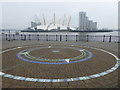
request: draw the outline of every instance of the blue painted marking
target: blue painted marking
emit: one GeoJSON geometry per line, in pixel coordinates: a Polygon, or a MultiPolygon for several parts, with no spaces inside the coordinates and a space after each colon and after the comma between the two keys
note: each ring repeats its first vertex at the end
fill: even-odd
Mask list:
{"type": "Polygon", "coordinates": [[[54,81],[52,80],[54,79],[50,79],[50,82],[54,81]]]}
{"type": "Polygon", "coordinates": [[[46,79],[46,82],[51,82],[51,80],[50,79],[46,79]]]}
{"type": "Polygon", "coordinates": [[[67,82],[67,79],[64,79],[64,82],[67,82]]]}
{"type": "Polygon", "coordinates": [[[8,78],[12,78],[12,80],[14,76],[12,75],[8,78]]]}
{"type": "Polygon", "coordinates": [[[70,79],[67,79],[67,82],[72,81],[71,77],[70,79]]]}
{"type": "Polygon", "coordinates": [[[38,79],[34,82],[39,82],[39,79],[38,79]]]}
{"type": "Polygon", "coordinates": [[[36,82],[41,82],[39,78],[36,82]]]}
{"type": "Polygon", "coordinates": [[[24,61],[26,61],[32,63],[45,64],[68,64],[80,62],[85,61],[93,57],[93,55],[90,51],[86,50],[83,50],[89,53],[89,56],[83,59],[78,60],[67,63],[68,62],[42,62],[29,60],[22,57],[21,55],[24,51],[29,50],[27,49],[25,50],[24,50],[18,53],[17,56],[18,58],[24,61]]]}

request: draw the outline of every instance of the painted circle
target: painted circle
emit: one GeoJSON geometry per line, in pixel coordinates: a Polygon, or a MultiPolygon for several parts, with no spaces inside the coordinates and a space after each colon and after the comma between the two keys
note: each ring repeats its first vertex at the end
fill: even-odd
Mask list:
{"type": "MultiPolygon", "coordinates": [[[[45,59],[45,58],[40,58],[40,59],[33,56],[32,56],[29,54],[32,51],[36,50],[36,48],[35,49],[34,48],[33,49],[28,50],[29,51],[25,50],[25,51],[28,51],[26,52],[27,54],[25,54],[25,57],[30,58],[30,59],[34,59],[34,60],[41,60],[41,61],[43,60],[43,61],[63,61],[67,59],[62,59],[62,60],[59,59],[45,59]]],[[[82,54],[76,57],[73,58],[66,58],[70,60],[74,60],[75,59],[81,58],[84,57],[87,54],[84,52],[84,50],[80,50],[82,52],[82,54]]],[[[54,51],[54,53],[56,53],[56,50],[54,50],[52,52],[54,51]]],[[[46,48],[46,47],[43,47],[43,48],[46,48]]],[[[76,50],[75,48],[74,49],[76,50]]],[[[38,48],[39,49],[39,48],[38,48]]],[[[79,50],[78,50],[79,51],[79,50]]],[[[58,52],[58,51],[57,52],[58,52]]]]}
{"type": "MultiPolygon", "coordinates": [[[[105,50],[91,47],[87,47],[87,48],[91,48],[97,50],[102,51],[111,55],[115,58],[117,62],[116,63],[113,67],[105,71],[100,73],[87,76],[79,77],[72,78],[60,79],[47,79],[33,78],[28,77],[16,76],[9,74],[5,74],[7,73],[0,72],[0,76],[1,76],[13,79],[18,80],[30,81],[35,82],[68,82],[72,81],[85,80],[94,78],[106,75],[116,70],[119,66],[119,60],[120,60],[117,56],[112,53],[105,50]]],[[[17,49],[19,48],[12,48],[14,49],[10,49],[0,52],[1,53],[2,53],[13,50],[17,49]]],[[[85,47],[87,46],[82,46],[85,47]]]]}
{"type": "MultiPolygon", "coordinates": [[[[71,59],[68,58],[68,59],[60,59],[60,60],[58,60],[58,61],[63,61],[63,62],[40,62],[40,61],[33,61],[33,60],[29,60],[29,59],[24,58],[21,56],[21,54],[26,53],[26,51],[28,50],[28,52],[27,52],[28,55],[28,52],[31,52],[32,51],[31,48],[30,49],[23,50],[17,54],[17,57],[22,60],[27,62],[30,62],[30,63],[38,63],[38,64],[71,64],[72,63],[82,62],[82,61],[85,61],[93,57],[93,54],[90,51],[84,49],[84,51],[86,51],[89,55],[88,57],[79,60],[76,60],[76,61],[71,61],[71,59]],[[64,61],[69,59],[71,62],[68,63],[68,62],[64,61]]],[[[81,52],[81,49],[80,48],[74,48],[75,50],[77,50],[81,52]]],[[[64,48],[71,48],[71,47],[64,47],[64,48]]],[[[42,48],[48,48],[48,47],[42,47],[42,48]]],[[[78,57],[78,59],[80,58],[78,57]]],[[[35,57],[32,57],[35,58],[35,57]]],[[[40,47],[39,47],[40,48],[40,47]]],[[[52,47],[51,47],[52,48],[52,47]]],[[[54,48],[54,47],[53,48],[54,48]]],[[[62,47],[63,48],[63,47],[62,47]]],[[[33,48],[32,48],[33,49],[33,48]]],[[[83,50],[83,49],[82,49],[83,50]]],[[[76,58],[76,57],[75,57],[76,58]]],[[[53,59],[54,60],[54,59],[53,59]]],[[[52,61],[52,60],[51,61],[52,61]]],[[[56,61],[57,61],[57,60],[56,61]]]]}
{"type": "MultiPolygon", "coordinates": [[[[27,54],[25,54],[25,57],[36,60],[45,61],[65,61],[66,59],[61,59],[63,60],[57,59],[49,59],[41,58],[37,58],[33,56],[32,57],[29,53],[32,51],[30,49],[29,51],[28,49],[27,54]]],[[[79,50],[83,53],[82,54],[76,57],[72,58],[67,58],[67,60],[69,59],[70,60],[74,60],[79,58],[79,59],[84,57],[85,55],[86,57],[86,52],[83,50],[79,50]]],[[[52,53],[54,51],[55,54],[56,52],[56,50],[53,50],[52,53]]],[[[58,52],[58,51],[57,50],[57,52],[58,52]]]]}

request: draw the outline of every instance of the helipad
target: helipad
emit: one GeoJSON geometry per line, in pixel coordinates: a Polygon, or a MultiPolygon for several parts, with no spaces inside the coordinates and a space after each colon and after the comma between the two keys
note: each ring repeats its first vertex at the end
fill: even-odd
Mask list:
{"type": "Polygon", "coordinates": [[[118,61],[119,61],[118,57],[114,54],[106,50],[101,49],[92,47],[81,46],[75,45],[53,45],[51,44],[50,46],[45,44],[43,45],[36,45],[17,47],[12,48],[2,51],[3,59],[3,70],[0,74],[3,78],[6,78],[12,80],[28,82],[28,81],[32,83],[36,82],[43,83],[54,83],[75,82],[86,80],[91,80],[102,77],[116,71],[119,66],[118,61]]]}

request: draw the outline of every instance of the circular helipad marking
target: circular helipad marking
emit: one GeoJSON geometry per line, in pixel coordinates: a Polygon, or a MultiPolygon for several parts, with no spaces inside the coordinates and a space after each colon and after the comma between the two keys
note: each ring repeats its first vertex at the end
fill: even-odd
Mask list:
{"type": "MultiPolygon", "coordinates": [[[[50,60],[49,59],[46,60],[46,59],[42,59],[43,61],[63,61],[63,62],[40,62],[40,61],[29,60],[29,59],[24,58],[21,55],[24,54],[26,57],[30,57],[28,56],[30,51],[31,52],[31,51],[38,49],[38,48],[30,48],[30,49],[27,49],[20,52],[17,54],[17,57],[22,60],[27,62],[30,62],[30,63],[38,63],[38,64],[71,64],[72,63],[82,62],[82,61],[85,61],[93,57],[93,54],[89,51],[84,49],[84,50],[82,49],[82,50],[80,48],[73,48],[73,47],[62,47],[62,48],[72,48],[72,49],[78,50],[79,52],[82,52],[82,51],[87,52],[90,55],[87,57],[82,59],[79,59],[79,57],[75,57],[75,59],[79,59],[79,60],[74,61],[72,60],[73,58],[70,59],[69,62],[68,61],[66,62],[66,59],[59,59],[59,60],[54,60],[54,59],[50,60]],[[29,51],[27,52],[27,50],[29,51]],[[80,50],[81,50],[81,51],[80,50]]],[[[39,50],[40,48],[47,48],[47,47],[39,47],[39,50]]],[[[51,46],[49,46],[50,48],[54,48],[54,46],[51,47],[51,46]]],[[[35,57],[32,57],[32,58],[35,58],[35,57]]]]}
{"type": "MultiPolygon", "coordinates": [[[[65,61],[67,59],[50,59],[38,58],[32,56],[28,53],[26,53],[25,55],[24,53],[25,57],[35,60],[44,61],[65,61]]],[[[81,51],[81,55],[78,56],[73,58],[67,58],[71,60],[80,59],[86,56],[86,52],[85,51],[81,51]]],[[[29,51],[28,50],[28,52],[29,52],[29,51]]]]}
{"type": "MultiPolygon", "coordinates": [[[[95,48],[91,47],[86,47],[89,48],[90,48],[102,51],[111,55],[115,58],[117,62],[116,63],[114,67],[110,68],[110,69],[100,73],[87,76],[79,77],[72,78],[60,79],[46,79],[32,78],[28,77],[16,76],[9,74],[5,74],[7,73],[0,72],[0,76],[1,76],[14,79],[17,80],[29,81],[36,82],[68,82],[72,81],[85,80],[94,78],[98,77],[103,76],[112,72],[116,70],[119,66],[118,60],[119,61],[120,60],[117,56],[112,53],[109,52],[102,49],[95,48]]],[[[13,49],[8,49],[8,50],[0,52],[1,53],[3,53],[8,51],[15,50],[13,49]]],[[[18,49],[17,47],[16,49],[18,49]]]]}

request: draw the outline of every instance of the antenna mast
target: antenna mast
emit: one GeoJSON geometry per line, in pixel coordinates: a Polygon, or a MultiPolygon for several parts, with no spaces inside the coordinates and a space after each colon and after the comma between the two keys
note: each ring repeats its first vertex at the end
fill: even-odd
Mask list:
{"type": "Polygon", "coordinates": [[[54,26],[55,24],[55,12],[54,14],[54,26]]]}
{"type": "Polygon", "coordinates": [[[59,25],[60,23],[60,18],[59,20],[59,25]]]}
{"type": "Polygon", "coordinates": [[[44,13],[43,16],[44,25],[46,25],[45,18],[44,17],[44,13]]]}
{"type": "Polygon", "coordinates": [[[66,17],[64,13],[63,25],[62,23],[63,26],[65,22],[65,17],[66,17]]]}
{"type": "Polygon", "coordinates": [[[68,22],[68,26],[69,26],[71,19],[71,15],[68,22]]]}

